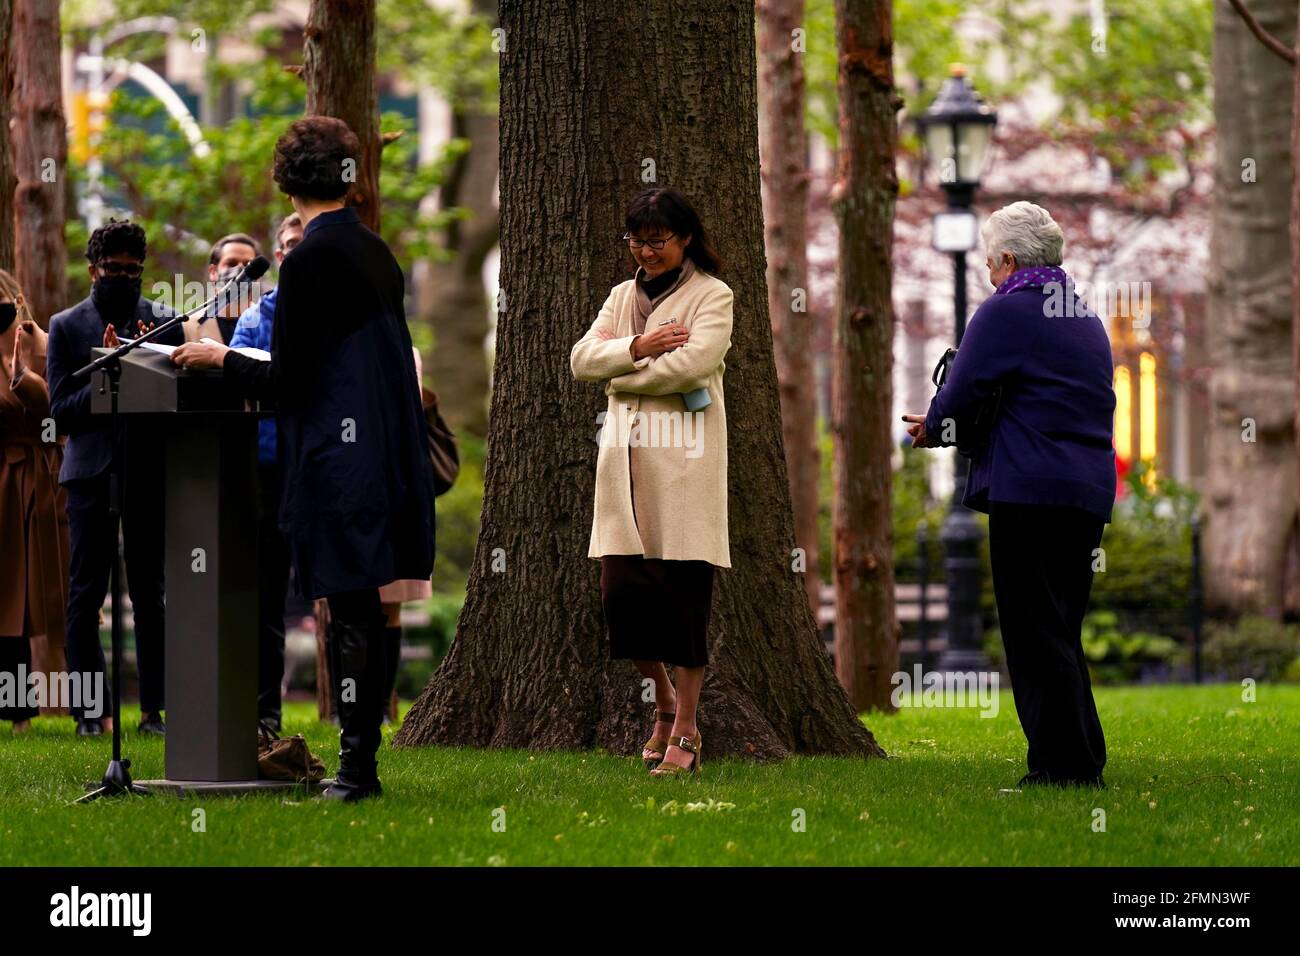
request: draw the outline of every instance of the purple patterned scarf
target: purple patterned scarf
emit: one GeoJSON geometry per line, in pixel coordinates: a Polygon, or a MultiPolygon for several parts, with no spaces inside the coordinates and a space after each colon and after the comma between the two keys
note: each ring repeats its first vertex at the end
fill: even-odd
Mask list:
{"type": "Polygon", "coordinates": [[[1041,288],[1050,283],[1057,283],[1062,289],[1071,288],[1073,284],[1066,272],[1059,266],[1034,266],[1019,269],[1000,284],[993,294],[1002,295],[1024,288],[1041,288]]]}

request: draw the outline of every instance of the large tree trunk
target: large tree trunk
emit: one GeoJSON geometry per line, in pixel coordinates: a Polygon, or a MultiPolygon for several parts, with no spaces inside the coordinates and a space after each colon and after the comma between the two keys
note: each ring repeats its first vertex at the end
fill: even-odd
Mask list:
{"type": "Polygon", "coordinates": [[[381,147],[375,74],[376,28],[375,0],[312,0],[304,33],[304,60],[303,77],[307,85],[306,115],[330,115],[346,122],[360,140],[360,155],[357,159],[354,184],[348,202],[355,207],[363,223],[377,233],[380,221],[379,168],[381,147]]]}
{"type": "Polygon", "coordinates": [[[792,524],[764,281],[756,119],[753,0],[669,0],[644,7],[593,0],[502,0],[500,17],[507,41],[501,60],[502,287],[507,298],[499,323],[482,526],[456,639],[448,656],[410,712],[395,743],[556,748],[603,747],[619,755],[638,752],[651,727],[653,704],[643,701],[640,680],[627,662],[609,662],[600,603],[598,564],[587,558],[594,485],[596,414],[605,404],[601,389],[573,381],[568,365],[569,349],[589,326],[612,285],[630,275],[619,236],[626,202],[649,181],[676,186],[693,198],[728,264],[724,277],[735,293],[735,325],[727,361],[729,501],[733,570],[718,572],[700,723],[706,752],[714,756],[780,757],[793,751],[878,755],[883,753],[851,708],[819,643],[800,577],[791,572],[792,524]]]}
{"type": "MultiPolygon", "coordinates": [[[[454,106],[451,136],[466,139],[471,147],[461,156],[441,192],[442,208],[461,207],[469,212],[468,219],[451,222],[444,239],[445,247],[452,255],[451,261],[430,263],[429,274],[430,303],[424,317],[434,332],[434,349],[425,365],[439,397],[439,410],[454,431],[465,431],[481,437],[486,435],[489,370],[485,342],[489,329],[489,306],[481,272],[486,258],[496,244],[500,230],[496,201],[499,144],[497,115],[482,111],[481,96],[466,95],[464,103],[454,106]]],[[[496,0],[475,0],[474,11],[480,15],[495,18],[496,0]]]]}
{"type": "Polygon", "coordinates": [[[11,139],[9,123],[12,80],[11,39],[13,20],[13,0],[0,0],[0,270],[13,271],[14,241],[14,220],[11,203],[14,195],[15,183],[12,168],[11,139]]]}
{"type": "Polygon", "coordinates": [[[898,644],[895,620],[891,509],[892,360],[894,317],[891,296],[893,212],[898,188],[895,166],[897,98],[892,73],[892,5],[890,0],[836,0],[839,49],[839,159],[834,205],[839,228],[839,279],[833,367],[833,431],[836,438],[833,471],[833,549],[836,608],[835,642],[837,674],[857,708],[891,710],[892,678],[898,667],[898,644]]]}
{"type": "Polygon", "coordinates": [[[67,144],[60,71],[60,10],[58,0],[14,0],[13,67],[13,162],[17,185],[14,194],[14,265],[17,279],[26,296],[34,318],[45,328],[51,316],[65,307],[66,246],[64,236],[67,144]]]}
{"type": "MultiPolygon", "coordinates": [[[[1292,315],[1288,212],[1291,207],[1291,134],[1294,73],[1288,65],[1259,43],[1226,3],[1216,8],[1213,64],[1218,137],[1210,255],[1208,349],[1211,411],[1208,441],[1205,553],[1206,599],[1213,609],[1233,613],[1281,613],[1285,555],[1296,521],[1295,391],[1292,361],[1292,315]]],[[[1289,44],[1296,33],[1296,0],[1254,0],[1249,8],[1272,34],[1289,44]]]]}
{"type": "Polygon", "coordinates": [[[804,123],[804,49],[796,49],[793,31],[803,25],[804,0],[760,0],[757,7],[759,66],[760,138],[769,312],[771,316],[787,469],[790,481],[796,545],[804,551],[805,585],[814,615],[819,603],[819,487],[820,457],[817,438],[817,413],[814,362],[815,319],[808,310],[807,257],[807,136],[804,123]]]}

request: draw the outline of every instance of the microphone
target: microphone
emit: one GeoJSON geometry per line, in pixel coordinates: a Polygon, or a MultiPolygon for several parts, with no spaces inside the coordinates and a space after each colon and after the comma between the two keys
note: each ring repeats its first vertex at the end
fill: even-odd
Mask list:
{"type": "Polygon", "coordinates": [[[265,256],[258,256],[244,266],[241,272],[236,278],[237,281],[244,281],[251,282],[259,279],[270,269],[270,262],[265,256]]]}
{"type": "Polygon", "coordinates": [[[209,300],[196,309],[184,315],[182,321],[187,321],[201,311],[209,316],[225,308],[231,303],[226,297],[227,291],[233,286],[237,287],[250,286],[264,275],[270,267],[269,261],[264,256],[258,256],[241,267],[240,271],[224,283],[209,300]]]}

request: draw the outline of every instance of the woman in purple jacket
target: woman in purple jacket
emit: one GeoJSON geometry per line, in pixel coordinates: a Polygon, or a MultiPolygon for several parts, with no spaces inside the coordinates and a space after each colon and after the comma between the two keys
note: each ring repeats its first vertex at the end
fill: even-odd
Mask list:
{"type": "Polygon", "coordinates": [[[1045,209],[1022,200],[993,213],[982,228],[990,280],[996,290],[973,315],[946,380],[924,415],[905,415],[915,447],[967,444],[975,415],[997,401],[989,437],[972,456],[963,503],[989,515],[989,543],[996,603],[1017,712],[1028,742],[1028,773],[1019,783],[1104,786],[1105,742],[1081,645],[1081,630],[1104,526],[1110,520],[1116,481],[1113,442],[1114,391],[1110,343],[1102,321],[1076,298],[1071,281],[1061,268],[1064,233],[1045,209]]]}

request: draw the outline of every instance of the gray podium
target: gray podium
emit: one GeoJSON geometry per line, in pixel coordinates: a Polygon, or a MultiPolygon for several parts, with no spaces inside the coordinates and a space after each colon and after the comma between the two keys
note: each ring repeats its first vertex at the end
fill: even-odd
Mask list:
{"type": "MultiPolygon", "coordinates": [[[[165,639],[166,742],[164,780],[136,781],[150,791],[236,793],[296,785],[257,779],[258,563],[257,536],[257,422],[267,412],[256,410],[218,372],[178,369],[164,353],[142,348],[123,356],[118,408],[130,442],[139,441],[142,429],[165,444],[165,529],[166,634],[165,639]]],[[[111,399],[98,374],[91,381],[91,413],[108,415],[111,399]]]]}

